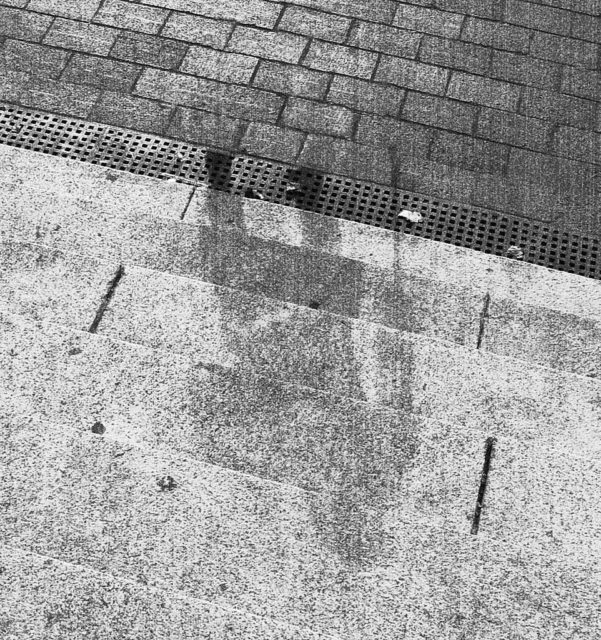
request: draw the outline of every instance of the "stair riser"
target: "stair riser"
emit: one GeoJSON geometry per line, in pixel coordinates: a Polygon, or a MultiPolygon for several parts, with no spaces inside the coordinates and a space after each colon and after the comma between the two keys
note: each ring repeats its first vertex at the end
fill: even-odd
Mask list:
{"type": "Polygon", "coordinates": [[[55,321],[75,328],[85,330],[89,328],[106,293],[108,285],[114,275],[117,265],[106,262],[101,262],[74,254],[64,254],[60,252],[25,244],[0,242],[0,309],[5,312],[21,314],[33,320],[51,318],[55,321]]]}
{"type": "MultiPolygon", "coordinates": [[[[406,271],[460,288],[470,288],[483,293],[493,289],[497,296],[564,312],[601,319],[601,286],[596,281],[509,259],[480,253],[467,249],[283,206],[209,190],[128,173],[12,147],[0,146],[0,166],[4,187],[0,193],[0,230],[9,239],[15,224],[2,225],[2,221],[35,220],[43,228],[43,221],[59,214],[76,224],[79,217],[87,224],[86,215],[91,214],[98,220],[120,217],[125,220],[145,215],[187,221],[197,225],[235,228],[250,236],[267,241],[273,241],[360,262],[375,268],[393,272],[406,271]],[[27,184],[23,185],[23,174],[28,176],[27,184]]],[[[118,240],[107,232],[103,242],[118,240]]],[[[32,240],[28,229],[25,238],[32,240]]]]}
{"type": "MultiPolygon", "coordinates": [[[[383,271],[355,261],[246,236],[234,230],[200,227],[147,216],[123,218],[81,212],[75,220],[62,211],[51,217],[5,221],[6,236],[18,241],[45,245],[51,249],[37,248],[40,255],[52,253],[52,249],[77,253],[88,258],[131,266],[139,266],[202,280],[206,282],[305,306],[315,306],[321,310],[384,325],[394,329],[410,331],[471,346],[476,346],[483,295],[421,278],[410,272],[383,271]]],[[[73,285],[69,282],[57,281],[54,287],[67,289],[73,285]]],[[[1,253],[10,252],[9,244],[0,245],[1,253]]],[[[19,276],[8,272],[7,278],[19,276]]],[[[11,268],[11,261],[3,261],[11,268]]],[[[29,250],[33,256],[35,246],[29,250]]]]}
{"type": "Polygon", "coordinates": [[[511,411],[521,418],[553,401],[569,403],[561,411],[562,419],[591,411],[597,416],[598,384],[517,361],[506,359],[405,333],[394,332],[383,327],[268,301],[260,301],[240,293],[140,270],[131,270],[123,279],[99,330],[101,334],[181,353],[197,361],[237,367],[260,374],[436,418],[462,420],[475,413],[480,421],[494,424],[511,418],[511,411]],[[590,394],[590,408],[574,406],[574,399],[585,393],[590,394]]]}
{"type": "Polygon", "coordinates": [[[481,345],[483,349],[502,355],[516,358],[553,368],[595,378],[601,376],[601,322],[592,319],[516,303],[509,300],[492,300],[481,345]]]}
{"type": "MultiPolygon", "coordinates": [[[[482,524],[483,530],[518,533],[529,528],[545,535],[551,530],[571,541],[583,530],[591,532],[601,529],[595,515],[598,478],[596,458],[601,445],[596,421],[583,424],[562,421],[563,407],[541,407],[540,415],[520,416],[491,425],[483,414],[479,420],[438,423],[360,403],[349,403],[308,390],[261,379],[240,377],[227,372],[196,370],[175,358],[57,328],[33,331],[23,322],[20,328],[3,325],[7,350],[1,359],[4,391],[1,407],[9,413],[35,413],[52,423],[76,424],[82,434],[89,433],[96,420],[102,420],[107,436],[156,450],[170,451],[214,464],[345,499],[341,507],[351,514],[366,502],[383,511],[402,501],[399,517],[418,523],[433,519],[446,527],[465,531],[472,517],[483,463],[485,437],[497,437],[486,503],[493,505],[482,524]],[[576,503],[564,491],[574,477],[584,480],[576,503]],[[545,498],[553,495],[552,507],[545,498]]],[[[498,406],[508,402],[499,396],[498,406]]]]}

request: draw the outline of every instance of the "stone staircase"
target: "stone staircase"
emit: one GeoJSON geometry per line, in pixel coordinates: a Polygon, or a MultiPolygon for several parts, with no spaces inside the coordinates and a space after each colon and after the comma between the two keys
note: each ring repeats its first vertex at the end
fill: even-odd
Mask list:
{"type": "Polygon", "coordinates": [[[336,638],[341,640],[599,638],[601,581],[600,452],[601,287],[597,281],[358,224],[192,186],[123,173],[19,149],[0,147],[0,394],[2,484],[0,490],[0,637],[12,640],[57,638],[274,639],[336,638]],[[488,437],[496,438],[478,533],[471,531],[488,437]]]}

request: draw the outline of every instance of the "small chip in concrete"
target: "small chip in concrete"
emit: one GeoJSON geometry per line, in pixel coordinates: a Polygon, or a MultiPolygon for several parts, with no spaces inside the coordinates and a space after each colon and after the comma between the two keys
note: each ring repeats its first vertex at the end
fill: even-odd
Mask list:
{"type": "Polygon", "coordinates": [[[69,350],[68,353],[69,356],[78,355],[82,353],[82,349],[77,347],[76,347],[69,350]]]}
{"type": "Polygon", "coordinates": [[[410,222],[416,223],[421,222],[423,218],[420,212],[412,210],[404,209],[398,213],[398,217],[407,219],[410,222]]]}
{"type": "Polygon", "coordinates": [[[309,308],[314,309],[318,309],[320,305],[320,303],[314,300],[311,300],[309,303],[309,308]]]}
{"type": "Polygon", "coordinates": [[[517,246],[513,245],[508,248],[508,249],[506,253],[506,257],[514,259],[521,260],[524,258],[524,254],[522,249],[517,246]]]}
{"type": "Polygon", "coordinates": [[[104,434],[106,430],[103,424],[99,421],[96,421],[92,427],[92,431],[94,434],[98,434],[100,435],[104,434]]]}
{"type": "Polygon", "coordinates": [[[162,491],[166,490],[170,491],[174,489],[177,485],[174,479],[171,476],[167,475],[161,477],[158,481],[159,486],[162,491]]]}

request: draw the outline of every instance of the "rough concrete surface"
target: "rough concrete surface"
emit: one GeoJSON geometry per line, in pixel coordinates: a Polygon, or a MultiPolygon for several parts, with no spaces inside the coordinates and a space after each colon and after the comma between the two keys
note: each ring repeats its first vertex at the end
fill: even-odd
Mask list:
{"type": "MultiPolygon", "coordinates": [[[[598,639],[601,590],[599,492],[601,381],[597,380],[601,290],[597,281],[308,212],[3,146],[0,150],[0,533],[0,636],[9,640],[60,638],[278,638],[360,640],[539,640],[598,639]]],[[[286,163],[335,172],[596,233],[599,198],[599,20],[598,1],[450,0],[297,0],[285,3],[272,0],[0,0],[0,100],[286,163]]]]}
{"type": "Polygon", "coordinates": [[[23,314],[34,319],[51,318],[56,321],[85,331],[90,327],[117,267],[106,262],[100,263],[83,256],[75,254],[66,254],[37,245],[8,242],[0,242],[0,308],[4,311],[23,314]]]}
{"type": "MultiPolygon", "coordinates": [[[[0,196],[5,207],[1,214],[0,227],[4,238],[45,245],[63,251],[73,251],[111,262],[102,269],[114,274],[118,264],[144,266],[282,300],[470,346],[480,345],[484,349],[587,375],[596,375],[597,367],[595,333],[599,317],[599,282],[502,258],[486,257],[472,251],[274,205],[270,205],[213,191],[169,183],[15,149],[5,148],[2,156],[6,170],[6,184],[0,196]],[[20,198],[22,176],[31,170],[35,178],[20,198]],[[486,293],[492,298],[483,325],[486,293]]],[[[48,291],[36,277],[27,286],[40,286],[44,296],[48,291]]],[[[42,274],[43,264],[37,263],[35,273],[42,274]]],[[[100,293],[92,293],[93,300],[100,300],[100,293]]]]}
{"type": "MultiPolygon", "coordinates": [[[[460,599],[479,590],[477,579],[480,552],[487,556],[495,547],[501,555],[516,553],[517,548],[531,556],[531,565],[562,566],[571,572],[572,598],[577,594],[582,607],[597,592],[599,575],[594,527],[589,536],[553,538],[552,543],[526,533],[519,544],[505,541],[512,533],[511,524],[524,514],[509,510],[504,520],[508,522],[489,530],[486,536],[493,549],[479,549],[475,539],[457,531],[452,522],[461,522],[460,497],[451,488],[448,494],[434,491],[442,518],[414,518],[412,512],[393,506],[380,516],[372,506],[353,528],[340,504],[325,494],[313,496],[294,489],[234,475],[228,471],[143,450],[91,434],[79,434],[65,425],[55,427],[35,418],[18,419],[3,419],[3,438],[10,447],[9,478],[3,488],[5,512],[3,536],[8,544],[114,573],[155,586],[183,591],[187,595],[246,610],[293,624],[303,624],[323,633],[342,633],[347,637],[397,637],[398,629],[424,626],[424,611],[432,610],[439,625],[454,619],[460,599]],[[158,488],[156,479],[166,473],[177,479],[177,487],[169,491],[158,488]],[[581,553],[590,558],[584,567],[581,553]],[[543,560],[552,548],[550,560],[543,560]]],[[[544,590],[530,597],[544,597],[555,610],[560,609],[566,586],[546,582],[544,590]]],[[[519,628],[531,615],[527,607],[510,612],[519,628]]],[[[515,575],[513,589],[527,586],[528,574],[521,572],[515,575]]],[[[588,513],[594,512],[594,500],[589,501],[588,513]]],[[[477,614],[468,620],[478,627],[477,614]]],[[[541,508],[531,496],[533,510],[541,508]]],[[[462,468],[460,457],[455,467],[462,468]]]]}
{"type": "Polygon", "coordinates": [[[221,607],[198,598],[190,598],[177,591],[153,588],[140,582],[46,556],[3,545],[0,554],[1,573],[0,580],[5,596],[0,602],[0,627],[7,639],[20,638],[39,640],[56,637],[78,640],[85,637],[106,640],[118,637],[129,640],[196,640],[200,637],[243,640],[254,637],[277,640],[317,640],[334,636],[314,634],[304,629],[279,624],[274,621],[230,608],[221,607]]]}

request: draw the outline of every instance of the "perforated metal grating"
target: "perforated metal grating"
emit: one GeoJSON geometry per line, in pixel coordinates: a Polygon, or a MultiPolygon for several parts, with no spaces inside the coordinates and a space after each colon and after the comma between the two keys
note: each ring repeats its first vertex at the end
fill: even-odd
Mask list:
{"type": "Polygon", "coordinates": [[[465,206],[351,179],[242,156],[225,155],[181,142],[69,118],[0,105],[0,143],[87,162],[143,175],[175,179],[182,182],[207,185],[216,189],[285,204],[325,215],[342,218],[505,257],[510,246],[515,245],[523,249],[524,261],[601,280],[598,238],[585,237],[551,228],[546,225],[484,209],[465,206]],[[404,209],[419,211],[423,219],[415,224],[397,214],[404,209]]]}

